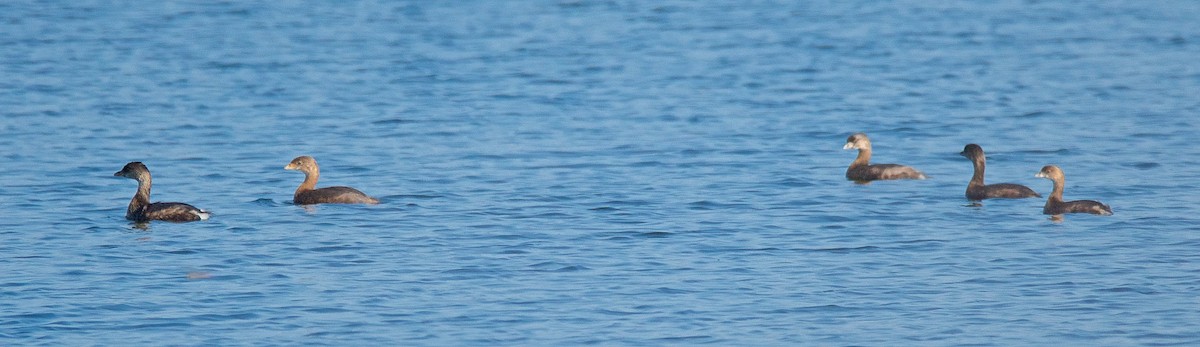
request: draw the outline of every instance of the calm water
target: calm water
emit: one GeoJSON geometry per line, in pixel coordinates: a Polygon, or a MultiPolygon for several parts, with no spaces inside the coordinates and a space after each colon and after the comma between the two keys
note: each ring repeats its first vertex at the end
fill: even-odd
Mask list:
{"type": "Polygon", "coordinates": [[[457,1],[287,5],[235,2],[17,2],[0,2],[0,148],[5,179],[0,185],[0,344],[13,345],[961,345],[1200,345],[1200,228],[1196,194],[1200,172],[1200,3],[1192,1],[1004,1],[933,6],[926,2],[457,1]],[[1059,164],[1067,174],[1067,198],[1104,200],[1117,212],[1110,217],[1072,215],[1057,223],[1040,214],[1042,199],[994,201],[971,207],[962,195],[972,166],[956,153],[973,141],[989,152],[988,182],[1024,183],[1047,195],[1051,182],[1032,177],[1043,164],[1059,164]],[[187,224],[153,223],[143,231],[122,218],[136,184],[111,174],[135,159],[155,173],[155,201],[184,201],[215,212],[212,220],[187,224]],[[292,157],[313,154],[323,167],[321,185],[352,185],[385,201],[378,206],[292,206],[291,195],[303,175],[281,169],[292,157]],[[901,162],[924,170],[931,179],[854,185],[841,176],[855,153],[840,149],[846,136],[860,130],[873,136],[876,162],[901,162]]]}

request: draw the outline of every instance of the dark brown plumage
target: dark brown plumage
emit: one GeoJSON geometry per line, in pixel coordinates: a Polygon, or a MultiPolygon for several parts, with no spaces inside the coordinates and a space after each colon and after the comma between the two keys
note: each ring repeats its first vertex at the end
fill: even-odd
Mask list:
{"type": "Polygon", "coordinates": [[[970,200],[982,200],[992,198],[1019,198],[1042,197],[1033,190],[1026,186],[1010,183],[1002,183],[987,185],[984,184],[984,176],[986,164],[986,157],[981,147],[975,144],[967,144],[959,154],[973,161],[974,173],[966,189],[966,197],[970,200]]]}
{"type": "Polygon", "coordinates": [[[315,189],[319,176],[319,167],[312,156],[301,156],[296,158],[283,168],[290,170],[296,170],[305,173],[305,179],[294,193],[294,204],[303,205],[327,203],[334,203],[357,204],[361,203],[370,204],[377,204],[379,201],[354,188],[338,186],[315,189]]]}
{"type": "Polygon", "coordinates": [[[1062,170],[1054,165],[1046,165],[1035,176],[1052,180],[1054,184],[1052,192],[1043,208],[1043,213],[1049,215],[1059,215],[1067,213],[1087,213],[1101,215],[1112,215],[1113,213],[1109,206],[1097,201],[1089,200],[1081,200],[1064,202],[1062,197],[1065,184],[1065,176],[1062,170]]]}
{"type": "Polygon", "coordinates": [[[162,202],[150,203],[151,176],[147,167],[142,162],[130,162],[124,166],[122,170],[113,175],[133,179],[138,182],[138,189],[127,208],[126,219],[137,222],[146,222],[152,220],[158,220],[176,222],[186,222],[204,220],[210,218],[210,213],[185,203],[173,202],[162,202]]]}
{"type": "Polygon", "coordinates": [[[876,164],[874,165],[868,164],[872,154],[871,143],[865,134],[861,133],[857,133],[848,137],[843,149],[858,149],[858,154],[856,158],[850,165],[846,172],[846,176],[848,179],[860,182],[867,182],[875,180],[916,179],[925,179],[926,177],[923,173],[911,167],[897,164],[876,164]]]}

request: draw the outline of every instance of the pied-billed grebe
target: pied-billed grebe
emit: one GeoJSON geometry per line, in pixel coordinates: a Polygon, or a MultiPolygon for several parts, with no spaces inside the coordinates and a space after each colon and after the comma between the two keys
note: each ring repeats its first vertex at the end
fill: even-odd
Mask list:
{"type": "Polygon", "coordinates": [[[379,201],[354,188],[342,186],[327,187],[314,190],[319,177],[319,168],[314,158],[310,156],[300,156],[292,160],[284,169],[289,170],[297,170],[303,172],[306,176],[304,181],[296,190],[294,194],[294,204],[303,205],[327,203],[335,203],[356,204],[360,203],[371,204],[377,204],[379,201]]]}
{"type": "Polygon", "coordinates": [[[862,182],[877,180],[912,179],[925,179],[926,177],[923,173],[911,167],[897,164],[876,164],[874,165],[868,164],[872,154],[871,143],[867,136],[863,133],[857,133],[848,137],[843,149],[858,149],[858,154],[856,158],[850,165],[846,172],[846,177],[851,180],[862,182]]]}
{"type": "Polygon", "coordinates": [[[1019,198],[1042,197],[1029,187],[1022,185],[1010,183],[1002,183],[987,185],[984,184],[984,177],[986,162],[986,157],[981,147],[976,144],[967,144],[959,154],[973,161],[974,173],[966,189],[966,197],[970,200],[980,200],[992,198],[1019,198]]]}
{"type": "Polygon", "coordinates": [[[171,202],[162,202],[150,203],[151,176],[147,167],[142,162],[130,162],[124,166],[122,170],[113,175],[133,179],[138,182],[138,189],[127,208],[126,219],[137,222],[146,222],[152,220],[159,220],[175,222],[186,222],[204,220],[210,218],[210,213],[185,203],[171,202]]]}
{"type": "Polygon", "coordinates": [[[1034,176],[1052,180],[1054,184],[1052,192],[1043,208],[1043,213],[1049,215],[1059,215],[1067,213],[1087,213],[1101,215],[1111,215],[1113,212],[1109,206],[1097,201],[1087,200],[1081,200],[1064,202],[1062,197],[1065,183],[1065,177],[1061,169],[1054,165],[1046,165],[1034,176]]]}

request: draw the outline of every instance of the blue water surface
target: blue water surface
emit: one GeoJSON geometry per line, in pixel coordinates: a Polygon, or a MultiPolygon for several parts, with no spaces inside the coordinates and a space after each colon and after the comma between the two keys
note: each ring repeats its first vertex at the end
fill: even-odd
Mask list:
{"type": "Polygon", "coordinates": [[[1196,193],[1200,187],[1200,1],[509,1],[214,2],[0,1],[0,345],[458,345],[761,345],[1192,346],[1200,344],[1200,230],[1196,193]],[[966,143],[980,143],[989,155],[988,182],[1020,182],[1048,195],[1052,183],[1032,177],[1044,164],[1057,164],[1067,173],[1066,198],[1103,200],[1114,208],[1114,216],[1070,215],[1058,222],[1040,213],[1044,199],[965,201],[964,190],[972,165],[957,154],[966,143]],[[153,200],[188,202],[215,213],[207,222],[137,226],[122,218],[136,183],[111,175],[129,161],[143,161],[154,174],[153,200]],[[321,186],[351,185],[383,200],[380,205],[298,207],[289,202],[303,175],[281,168],[298,155],[314,155],[322,166],[321,186]],[[856,185],[842,176],[854,153],[840,149],[847,135],[861,131],[872,136],[876,162],[912,164],[930,178],[856,185]]]}

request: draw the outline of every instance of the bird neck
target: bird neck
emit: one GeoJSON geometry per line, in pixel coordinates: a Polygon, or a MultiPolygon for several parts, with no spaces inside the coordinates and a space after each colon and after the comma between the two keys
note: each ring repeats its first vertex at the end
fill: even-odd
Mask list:
{"type": "Polygon", "coordinates": [[[855,160],[851,163],[850,167],[864,166],[868,165],[872,152],[868,146],[867,148],[860,148],[857,156],[855,160]]]}
{"type": "Polygon", "coordinates": [[[1063,192],[1065,184],[1065,178],[1054,178],[1053,181],[1054,183],[1052,192],[1048,199],[1051,200],[1061,202],[1063,201],[1063,192]]]}
{"type": "Polygon", "coordinates": [[[972,161],[973,162],[974,172],[970,182],[970,184],[975,185],[984,185],[985,166],[986,167],[985,159],[980,158],[972,161]]]}
{"type": "Polygon", "coordinates": [[[319,177],[319,171],[313,170],[305,170],[305,179],[297,189],[294,193],[299,194],[303,192],[314,190],[319,177]]]}
{"type": "Polygon", "coordinates": [[[138,189],[128,206],[127,211],[127,217],[139,213],[145,206],[150,204],[150,200],[151,182],[149,176],[142,176],[137,178],[138,184],[138,189]]]}

